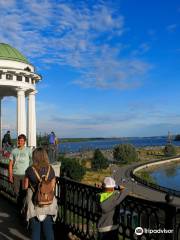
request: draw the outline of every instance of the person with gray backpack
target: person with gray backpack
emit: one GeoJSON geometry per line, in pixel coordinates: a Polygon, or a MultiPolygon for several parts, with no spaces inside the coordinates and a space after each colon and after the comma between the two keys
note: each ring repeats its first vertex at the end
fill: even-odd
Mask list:
{"type": "Polygon", "coordinates": [[[38,240],[42,239],[41,229],[46,240],[54,240],[53,223],[56,219],[58,210],[57,201],[54,193],[55,191],[55,183],[56,185],[55,173],[52,167],[49,163],[48,156],[46,150],[42,148],[37,148],[33,151],[32,158],[33,162],[32,166],[28,167],[25,174],[24,187],[27,191],[26,201],[27,209],[26,218],[30,225],[31,240],[38,240]]]}

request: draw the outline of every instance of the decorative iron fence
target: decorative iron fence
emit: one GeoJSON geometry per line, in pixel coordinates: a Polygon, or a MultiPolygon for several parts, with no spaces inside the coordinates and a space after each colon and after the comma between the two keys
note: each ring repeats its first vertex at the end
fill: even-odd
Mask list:
{"type": "Polygon", "coordinates": [[[78,236],[82,239],[93,239],[91,240],[97,239],[97,234],[96,225],[98,220],[99,214],[97,211],[96,196],[100,189],[92,186],[88,186],[68,179],[60,177],[57,181],[58,193],[57,197],[59,204],[59,217],[57,221],[65,226],[68,231],[70,231],[78,236]]]}
{"type": "MultiPolygon", "coordinates": [[[[158,202],[154,202],[132,196],[127,196],[118,207],[119,207],[119,214],[118,218],[119,224],[119,240],[154,240],[158,239],[163,240],[180,240],[180,208],[172,204],[158,202]],[[142,227],[144,231],[142,235],[135,234],[135,229],[138,227],[142,227]]],[[[97,224],[100,214],[98,211],[96,199],[97,194],[101,191],[101,189],[76,182],[67,178],[59,177],[56,184],[57,192],[56,190],[59,208],[58,218],[55,227],[56,235],[57,239],[62,239],[63,234],[66,233],[71,232],[77,236],[82,240],[97,240],[97,224]]],[[[16,197],[13,191],[13,185],[8,182],[8,177],[4,175],[2,169],[7,169],[7,164],[0,164],[0,189],[8,194],[12,197],[16,198],[16,197]]],[[[68,239],[66,235],[64,239],[68,239]]]]}
{"type": "Polygon", "coordinates": [[[17,196],[16,195],[14,189],[14,185],[11,183],[10,183],[8,179],[9,159],[1,159],[0,162],[0,190],[7,194],[7,196],[11,197],[12,198],[16,199],[17,196]]]}
{"type": "MultiPolygon", "coordinates": [[[[180,208],[171,204],[159,202],[154,202],[132,196],[127,196],[119,206],[119,239],[128,240],[135,240],[139,239],[146,240],[153,240],[157,239],[164,240],[180,240],[180,208]],[[139,236],[135,234],[136,227],[141,227],[144,229],[144,233],[139,236]]],[[[68,231],[70,231],[83,240],[97,240],[97,222],[100,215],[97,210],[97,206],[96,197],[97,193],[101,191],[101,189],[81,184],[65,178],[59,178],[57,183],[58,189],[58,194],[59,206],[60,206],[58,222],[64,225],[68,231]]]]}

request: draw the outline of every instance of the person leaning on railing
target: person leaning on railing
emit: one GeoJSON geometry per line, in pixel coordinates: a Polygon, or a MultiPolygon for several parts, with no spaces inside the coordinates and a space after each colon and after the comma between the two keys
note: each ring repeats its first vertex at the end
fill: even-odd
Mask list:
{"type": "Polygon", "coordinates": [[[126,187],[120,186],[115,190],[116,185],[115,180],[111,177],[105,177],[102,184],[102,191],[97,197],[98,205],[100,213],[100,219],[99,217],[97,228],[98,226],[98,240],[119,240],[118,235],[119,221],[118,223],[119,210],[118,206],[123,199],[128,195],[128,190],[124,188],[126,187]]]}

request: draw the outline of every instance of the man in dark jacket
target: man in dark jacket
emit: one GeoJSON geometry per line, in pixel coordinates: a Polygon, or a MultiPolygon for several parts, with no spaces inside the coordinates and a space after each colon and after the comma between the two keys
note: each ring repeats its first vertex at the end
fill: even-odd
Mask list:
{"type": "Polygon", "coordinates": [[[123,199],[128,195],[128,191],[122,186],[120,186],[120,190],[115,190],[115,188],[116,184],[114,179],[110,177],[105,177],[102,187],[103,187],[103,192],[99,194],[98,198],[100,211],[101,216],[100,217],[98,223],[98,240],[118,240],[118,230],[119,226],[118,217],[120,213],[119,210],[119,206],[118,206],[123,199]]]}

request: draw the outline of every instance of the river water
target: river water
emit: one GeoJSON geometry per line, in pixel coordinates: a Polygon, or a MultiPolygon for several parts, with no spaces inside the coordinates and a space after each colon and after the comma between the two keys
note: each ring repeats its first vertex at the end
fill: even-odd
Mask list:
{"type": "MultiPolygon", "coordinates": [[[[128,143],[132,144],[136,147],[140,148],[141,147],[148,147],[159,146],[163,146],[167,144],[167,137],[146,137],[142,138],[133,137],[135,138],[131,138],[111,139],[107,139],[90,141],[65,143],[60,143],[59,146],[59,150],[61,153],[76,152],[88,150],[93,150],[97,148],[102,149],[111,149],[115,147],[116,145],[124,143],[128,143]]],[[[180,146],[180,141],[173,141],[173,144],[179,146],[180,146]]]]}
{"type": "MultiPolygon", "coordinates": [[[[91,141],[78,142],[66,143],[60,143],[59,147],[59,151],[62,153],[77,152],[89,150],[93,150],[97,148],[102,149],[111,149],[115,147],[116,145],[124,143],[128,143],[132,144],[136,147],[138,148],[143,147],[148,147],[148,148],[156,146],[163,146],[167,144],[167,137],[145,137],[143,138],[133,138],[111,139],[107,139],[91,141]]],[[[170,188],[180,191],[180,162],[179,164],[170,166],[160,166],[150,174],[156,181],[158,185],[159,185],[170,188]]],[[[173,141],[172,144],[177,145],[175,146],[180,146],[180,141],[173,141]]]]}
{"type": "Polygon", "coordinates": [[[172,189],[179,191],[180,191],[180,163],[176,163],[178,164],[166,165],[168,166],[162,165],[158,165],[160,166],[151,173],[150,174],[156,182],[158,185],[172,189]]]}

